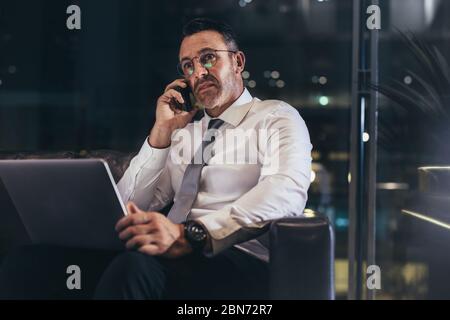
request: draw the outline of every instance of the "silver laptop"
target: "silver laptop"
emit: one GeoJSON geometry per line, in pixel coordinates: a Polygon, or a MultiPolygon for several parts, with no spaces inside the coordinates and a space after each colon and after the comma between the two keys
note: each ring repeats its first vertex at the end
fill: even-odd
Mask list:
{"type": "Polygon", "coordinates": [[[81,159],[77,160],[0,160],[0,219],[2,226],[0,230],[0,238],[6,241],[5,246],[13,246],[24,243],[45,244],[83,248],[109,249],[115,250],[124,248],[114,228],[118,220],[126,214],[126,210],[108,166],[104,160],[98,159],[81,159]]]}

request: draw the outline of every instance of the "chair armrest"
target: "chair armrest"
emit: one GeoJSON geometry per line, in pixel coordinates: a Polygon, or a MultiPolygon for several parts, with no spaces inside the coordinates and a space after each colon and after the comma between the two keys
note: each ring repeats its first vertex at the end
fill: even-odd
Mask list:
{"type": "Polygon", "coordinates": [[[321,299],[325,300],[334,299],[334,236],[332,227],[327,217],[309,213],[301,217],[285,218],[272,222],[270,229],[270,299],[321,299]]]}

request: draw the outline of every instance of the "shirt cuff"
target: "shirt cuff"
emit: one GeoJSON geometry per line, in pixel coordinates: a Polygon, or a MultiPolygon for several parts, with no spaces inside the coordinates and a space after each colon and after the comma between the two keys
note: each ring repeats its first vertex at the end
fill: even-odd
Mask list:
{"type": "Polygon", "coordinates": [[[242,224],[232,217],[230,209],[226,210],[225,208],[214,213],[203,216],[194,220],[204,226],[208,233],[210,241],[210,246],[207,246],[203,253],[207,256],[211,257],[216,255],[222,251],[236,244],[255,238],[262,233],[266,231],[265,227],[271,222],[269,221],[258,223],[242,224]]]}
{"type": "Polygon", "coordinates": [[[140,169],[141,168],[161,169],[164,168],[169,153],[170,147],[162,149],[155,148],[151,147],[148,141],[148,137],[147,137],[139,152],[136,157],[136,163],[140,169]]]}

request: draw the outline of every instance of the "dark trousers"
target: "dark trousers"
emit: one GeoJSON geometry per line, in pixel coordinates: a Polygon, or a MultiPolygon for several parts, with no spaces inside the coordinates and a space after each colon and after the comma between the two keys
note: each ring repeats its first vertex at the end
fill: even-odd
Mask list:
{"type": "Polygon", "coordinates": [[[22,247],[5,256],[0,268],[0,299],[153,299],[268,299],[268,268],[267,264],[242,252],[235,248],[231,248],[212,258],[207,258],[200,255],[190,255],[175,259],[169,259],[145,255],[135,251],[115,252],[33,245],[22,247]],[[68,289],[67,282],[73,271],[67,273],[67,268],[72,265],[78,266],[80,271],[81,289],[68,289]]]}

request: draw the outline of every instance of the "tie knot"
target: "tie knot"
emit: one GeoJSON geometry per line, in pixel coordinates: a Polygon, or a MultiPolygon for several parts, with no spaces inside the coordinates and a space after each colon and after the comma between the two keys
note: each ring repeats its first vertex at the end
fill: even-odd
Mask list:
{"type": "Polygon", "coordinates": [[[224,122],[223,120],[219,119],[211,119],[208,124],[208,130],[213,129],[218,129],[224,122]]]}

